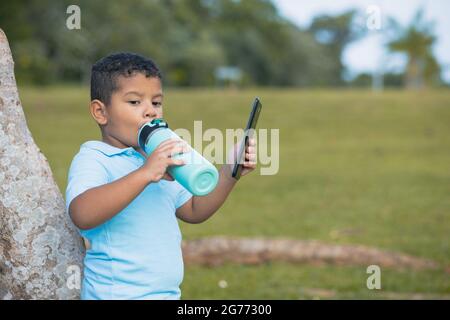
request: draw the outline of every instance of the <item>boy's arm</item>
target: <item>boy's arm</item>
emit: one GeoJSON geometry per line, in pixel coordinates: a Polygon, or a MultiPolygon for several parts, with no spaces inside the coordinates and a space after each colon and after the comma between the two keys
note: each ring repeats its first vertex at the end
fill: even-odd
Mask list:
{"type": "Polygon", "coordinates": [[[176,140],[167,140],[159,145],[151,155],[147,158],[146,162],[142,167],[119,179],[114,181],[88,190],[77,196],[70,202],[69,209],[69,213],[75,225],[79,228],[84,230],[93,228],[105,222],[115,216],[140,194],[149,183],[157,182],[161,179],[174,180],[166,172],[167,167],[173,165],[182,165],[184,161],[171,158],[170,155],[186,151],[186,147],[180,145],[176,140]]]}
{"type": "Polygon", "coordinates": [[[212,192],[205,196],[194,196],[187,202],[177,209],[176,214],[179,219],[189,223],[200,223],[206,220],[218,210],[226,199],[233,188],[237,181],[231,177],[231,172],[229,169],[228,165],[223,165],[219,172],[219,179],[218,184],[212,192]]]}
{"type": "Polygon", "coordinates": [[[142,167],[113,182],[87,190],[73,199],[70,204],[69,211],[72,220],[77,227],[84,230],[93,228],[101,224],[110,219],[127,206],[133,199],[137,197],[148,184],[147,177],[142,173],[142,167]]]}
{"type": "MultiPolygon", "coordinates": [[[[222,205],[235,185],[237,180],[232,177],[232,165],[226,164],[222,166],[219,172],[219,179],[218,184],[214,190],[209,194],[205,196],[194,196],[182,206],[177,209],[176,214],[179,219],[189,223],[200,223],[206,220],[216,212],[222,205]]],[[[245,156],[245,160],[241,176],[243,176],[254,170],[256,166],[256,143],[254,139],[250,139],[249,145],[246,149],[245,156]]],[[[234,148],[236,152],[237,145],[234,148]]]]}

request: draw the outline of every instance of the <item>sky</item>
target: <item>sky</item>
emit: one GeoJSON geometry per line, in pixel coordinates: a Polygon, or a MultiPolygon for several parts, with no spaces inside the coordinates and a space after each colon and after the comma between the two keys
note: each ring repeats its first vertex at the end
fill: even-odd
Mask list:
{"type": "Polygon", "coordinates": [[[363,38],[349,45],[343,55],[343,62],[353,74],[364,72],[373,72],[377,70],[385,70],[401,71],[406,62],[406,57],[402,54],[389,54],[384,45],[387,32],[385,20],[388,16],[394,18],[403,26],[409,25],[418,9],[423,7],[425,12],[425,21],[433,21],[435,25],[435,34],[438,39],[432,50],[443,68],[442,77],[446,82],[450,84],[450,0],[308,0],[272,0],[282,15],[301,27],[308,27],[314,17],[320,14],[340,14],[354,7],[369,16],[366,10],[373,5],[380,9],[381,21],[381,30],[372,30],[363,38]]]}

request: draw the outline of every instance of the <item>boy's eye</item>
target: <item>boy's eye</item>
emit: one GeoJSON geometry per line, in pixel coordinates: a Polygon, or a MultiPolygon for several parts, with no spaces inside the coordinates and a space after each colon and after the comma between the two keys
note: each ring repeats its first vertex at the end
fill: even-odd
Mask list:
{"type": "Polygon", "coordinates": [[[138,100],[131,100],[127,102],[130,103],[132,105],[139,105],[140,103],[140,101],[138,100]]]}
{"type": "Polygon", "coordinates": [[[162,102],[152,102],[152,105],[156,107],[161,107],[162,106],[162,102]]]}

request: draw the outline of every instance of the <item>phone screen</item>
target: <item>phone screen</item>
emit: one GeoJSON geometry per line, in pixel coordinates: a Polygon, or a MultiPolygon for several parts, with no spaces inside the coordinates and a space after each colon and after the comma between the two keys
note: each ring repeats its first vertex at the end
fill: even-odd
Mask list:
{"type": "Polygon", "coordinates": [[[242,143],[232,171],[232,177],[238,180],[240,177],[242,169],[242,163],[244,162],[245,150],[248,145],[249,140],[252,136],[256,127],[257,122],[262,108],[262,105],[259,98],[255,98],[247,124],[245,131],[244,138],[246,140],[242,143]]]}

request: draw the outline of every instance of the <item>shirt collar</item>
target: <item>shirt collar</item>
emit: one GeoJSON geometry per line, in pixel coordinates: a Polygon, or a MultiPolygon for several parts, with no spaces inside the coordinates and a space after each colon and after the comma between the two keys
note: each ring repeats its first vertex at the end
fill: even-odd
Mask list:
{"type": "Polygon", "coordinates": [[[119,148],[106,143],[101,141],[91,140],[93,141],[88,141],[82,144],[82,147],[85,147],[91,149],[97,150],[103,153],[108,156],[111,156],[120,154],[125,153],[129,155],[131,155],[137,153],[140,155],[138,151],[136,151],[133,147],[123,148],[119,148]]]}

